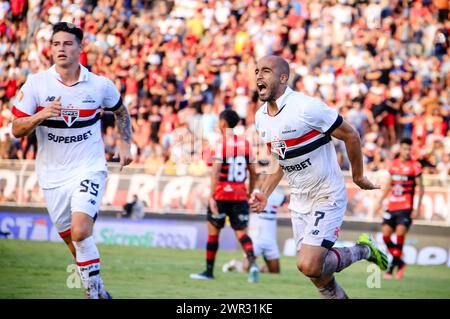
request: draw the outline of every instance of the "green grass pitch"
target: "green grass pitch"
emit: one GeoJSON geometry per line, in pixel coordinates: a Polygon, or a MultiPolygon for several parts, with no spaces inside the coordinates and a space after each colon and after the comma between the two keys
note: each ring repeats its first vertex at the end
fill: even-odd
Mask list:
{"type": "MultiPolygon", "coordinates": [[[[241,258],[241,251],[232,252],[218,251],[215,271],[216,281],[199,281],[190,279],[188,274],[202,271],[204,267],[204,250],[183,250],[100,245],[102,274],[107,288],[115,298],[179,298],[186,299],[205,298],[263,298],[267,299],[280,298],[319,298],[317,291],[307,279],[297,271],[294,257],[281,257],[281,275],[262,274],[258,284],[249,284],[245,273],[223,273],[221,269],[223,264],[233,258],[241,258]]],[[[2,239],[0,243],[0,298],[85,298],[82,289],[67,288],[67,279],[75,277],[67,269],[68,265],[73,264],[73,260],[64,244],[58,243],[21,241],[2,239]]],[[[346,291],[350,298],[450,298],[450,266],[407,266],[403,280],[380,280],[381,288],[367,288],[368,277],[375,274],[368,271],[369,262],[362,261],[337,274],[337,279],[346,291]]],[[[371,284],[376,284],[375,276],[370,279],[371,284]]]]}

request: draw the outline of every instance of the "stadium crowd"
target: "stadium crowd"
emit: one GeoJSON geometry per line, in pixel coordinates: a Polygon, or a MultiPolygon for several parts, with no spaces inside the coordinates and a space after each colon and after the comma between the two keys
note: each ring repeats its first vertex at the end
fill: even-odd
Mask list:
{"type": "MultiPolygon", "coordinates": [[[[133,119],[135,163],[144,165],[150,174],[162,170],[168,174],[204,174],[217,137],[215,128],[219,113],[225,108],[234,108],[242,119],[237,131],[255,141],[254,112],[259,107],[254,80],[255,61],[266,54],[277,54],[290,61],[291,73],[290,84],[294,89],[322,98],[331,107],[336,108],[361,134],[366,166],[371,170],[382,169],[396,151],[400,139],[405,136],[413,137],[415,155],[421,162],[426,173],[439,173],[446,178],[450,169],[450,96],[449,4],[447,0],[426,1],[386,0],[330,0],[326,1],[296,0],[209,0],[146,1],[142,0],[9,0],[0,0],[0,159],[31,159],[35,157],[36,139],[33,135],[18,141],[11,133],[13,99],[29,74],[44,70],[51,66],[50,45],[53,24],[60,21],[71,22],[83,28],[85,35],[81,60],[91,71],[112,79],[120,90],[133,119]]],[[[113,115],[105,112],[102,119],[105,147],[108,160],[114,161],[118,140],[113,115]]],[[[350,166],[342,145],[336,142],[341,166],[346,169],[350,166]]],[[[258,147],[256,153],[259,160],[267,157],[266,147],[258,147]]]]}

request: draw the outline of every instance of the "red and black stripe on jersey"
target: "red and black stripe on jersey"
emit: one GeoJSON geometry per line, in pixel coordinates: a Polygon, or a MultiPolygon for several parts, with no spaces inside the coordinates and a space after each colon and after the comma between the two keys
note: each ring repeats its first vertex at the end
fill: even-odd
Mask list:
{"type": "Polygon", "coordinates": [[[224,136],[221,146],[221,156],[215,156],[215,160],[221,160],[221,167],[217,184],[214,195],[215,200],[225,200],[240,201],[248,199],[246,185],[248,163],[249,165],[251,158],[250,143],[243,138],[240,138],[236,136],[224,136]]]}
{"type": "MultiPolygon", "coordinates": [[[[93,109],[76,109],[78,108],[64,109],[65,110],[74,110],[78,112],[78,117],[82,119],[84,118],[88,118],[90,119],[84,120],[78,120],[74,121],[72,125],[68,125],[67,122],[61,119],[49,119],[45,120],[38,125],[41,126],[45,126],[51,128],[70,128],[72,129],[77,128],[81,128],[91,126],[97,122],[101,118],[100,107],[93,109]],[[88,117],[95,115],[95,116],[91,118],[88,117]]],[[[13,105],[12,112],[16,117],[26,117],[30,115],[23,112],[14,106],[13,105]]],[[[105,110],[110,111],[116,111],[122,104],[122,100],[120,97],[118,101],[114,106],[110,108],[104,108],[105,110]]],[[[36,113],[41,111],[46,107],[42,106],[38,106],[36,109],[36,113]]]]}
{"type": "Polygon", "coordinates": [[[420,164],[416,161],[411,160],[404,162],[400,161],[400,158],[393,161],[390,171],[391,177],[391,190],[389,198],[388,211],[391,212],[407,211],[411,212],[413,208],[413,203],[416,185],[416,178],[421,175],[422,170],[420,164]]]}
{"type": "Polygon", "coordinates": [[[282,160],[290,159],[298,157],[309,153],[328,143],[332,140],[331,133],[338,127],[342,124],[343,120],[342,116],[338,115],[336,120],[330,128],[325,132],[321,132],[317,130],[312,130],[303,135],[293,138],[276,141],[274,142],[282,142],[286,148],[284,156],[280,156],[280,154],[273,152],[272,147],[273,142],[266,143],[268,149],[277,159],[282,160]],[[316,139],[311,142],[311,140],[315,138],[320,135],[323,135],[316,139]]]}
{"type": "Polygon", "coordinates": [[[416,181],[415,183],[416,176],[412,176],[398,175],[394,174],[396,175],[392,175],[391,180],[391,185],[394,189],[398,189],[398,193],[395,194],[399,196],[400,196],[404,194],[410,194],[414,195],[415,188],[416,186],[416,181]]]}
{"type": "MultiPolygon", "coordinates": [[[[219,181],[226,182],[230,182],[228,181],[235,182],[231,180],[229,180],[230,166],[231,165],[236,165],[236,160],[232,163],[227,163],[227,160],[229,160],[229,158],[222,158],[223,164],[222,164],[219,176],[219,181]]],[[[250,162],[250,158],[249,154],[244,156],[245,160],[245,163],[247,166],[250,162]]],[[[243,180],[244,184],[246,180],[246,176],[245,179],[243,180]]],[[[235,159],[238,156],[234,157],[232,158],[235,159]]]]}

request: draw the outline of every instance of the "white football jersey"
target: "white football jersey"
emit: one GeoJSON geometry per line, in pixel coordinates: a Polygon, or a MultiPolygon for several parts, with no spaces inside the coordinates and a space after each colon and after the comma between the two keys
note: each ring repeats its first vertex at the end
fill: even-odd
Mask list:
{"type": "Polygon", "coordinates": [[[342,117],[334,110],[318,99],[296,92],[287,87],[285,93],[277,100],[278,112],[274,116],[270,116],[267,111],[267,103],[263,104],[258,110],[255,116],[255,124],[260,136],[273,155],[279,159],[279,163],[288,179],[291,195],[289,208],[299,213],[309,213],[318,202],[346,199],[344,178],[338,163],[335,149],[331,140],[331,134],[343,121],[342,117]]]}
{"type": "Polygon", "coordinates": [[[83,172],[107,171],[103,142],[101,132],[100,113],[102,109],[114,111],[122,105],[120,95],[113,82],[104,77],[93,74],[80,64],[81,71],[78,82],[70,86],[66,86],[62,81],[54,65],[46,71],[35,74],[29,76],[16,97],[12,111],[15,116],[20,117],[30,116],[42,110],[51,102],[61,96],[61,103],[62,107],[61,116],[50,118],[42,122],[36,129],[36,133],[38,144],[38,150],[36,158],[36,170],[40,186],[45,189],[58,187],[68,183],[73,178],[83,172]]]}

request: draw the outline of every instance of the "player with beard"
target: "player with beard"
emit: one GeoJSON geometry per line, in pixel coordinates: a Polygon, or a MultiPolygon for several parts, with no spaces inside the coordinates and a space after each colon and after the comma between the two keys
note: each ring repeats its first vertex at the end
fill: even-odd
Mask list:
{"type": "Polygon", "coordinates": [[[290,191],[290,205],[292,225],[297,247],[297,269],[310,279],[324,298],[339,299],[348,298],[344,291],[335,280],[334,273],[339,272],[355,262],[364,259],[374,262],[384,271],[387,267],[387,258],[374,244],[368,235],[362,233],[355,246],[347,248],[334,248],[347,206],[347,194],[343,175],[338,164],[336,153],[330,137],[334,137],[344,141],[351,165],[353,182],[362,189],[369,190],[380,188],[364,177],[360,138],[357,132],[334,110],[318,99],[292,90],[287,84],[289,77],[289,64],[279,56],[266,56],[258,61],[255,69],[256,81],[260,100],[265,103],[257,110],[255,117],[256,129],[276,160],[273,168],[263,184],[260,191],[253,193],[250,202],[253,211],[262,211],[266,207],[267,199],[285,174],[288,179],[290,191]]]}

